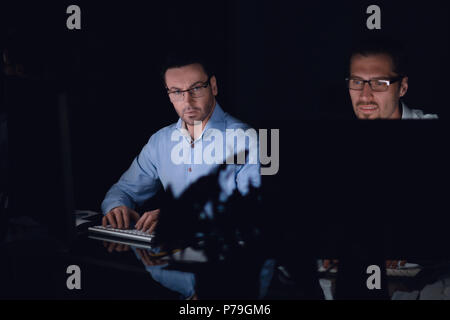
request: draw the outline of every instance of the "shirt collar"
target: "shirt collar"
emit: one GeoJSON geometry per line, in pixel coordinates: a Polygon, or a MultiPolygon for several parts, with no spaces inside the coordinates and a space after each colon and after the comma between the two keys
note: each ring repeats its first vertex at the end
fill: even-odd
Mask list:
{"type": "MultiPolygon", "coordinates": [[[[205,127],[204,132],[208,129],[213,128],[223,131],[225,127],[225,113],[218,103],[216,102],[213,112],[205,127]]],[[[183,121],[180,117],[176,125],[177,130],[178,129],[182,129],[183,127],[183,121]]]]}
{"type": "Polygon", "coordinates": [[[409,119],[413,118],[413,114],[411,109],[407,107],[405,103],[403,102],[401,102],[402,106],[402,120],[409,119]]]}

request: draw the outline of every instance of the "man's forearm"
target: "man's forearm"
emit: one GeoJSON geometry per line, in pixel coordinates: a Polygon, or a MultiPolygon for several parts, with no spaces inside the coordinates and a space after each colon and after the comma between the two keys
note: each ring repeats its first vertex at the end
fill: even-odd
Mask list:
{"type": "Polygon", "coordinates": [[[106,214],[113,209],[120,206],[125,206],[131,209],[135,209],[135,203],[131,197],[125,192],[120,188],[118,184],[114,184],[111,188],[107,193],[102,203],[101,207],[103,214],[107,215],[106,214]]]}

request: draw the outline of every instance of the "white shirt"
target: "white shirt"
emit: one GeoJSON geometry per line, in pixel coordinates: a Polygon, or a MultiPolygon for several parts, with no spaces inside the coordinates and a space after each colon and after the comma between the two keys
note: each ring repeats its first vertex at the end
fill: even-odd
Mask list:
{"type": "Polygon", "coordinates": [[[424,114],[422,110],[408,108],[404,102],[402,102],[402,120],[419,119],[438,119],[438,115],[434,114],[424,114]]]}

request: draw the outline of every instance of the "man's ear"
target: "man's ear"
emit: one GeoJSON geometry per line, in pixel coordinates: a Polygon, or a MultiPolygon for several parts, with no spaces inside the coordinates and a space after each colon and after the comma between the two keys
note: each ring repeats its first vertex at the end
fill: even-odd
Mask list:
{"type": "Polygon", "coordinates": [[[218,91],[217,80],[215,76],[212,76],[210,80],[210,83],[213,95],[216,96],[218,95],[218,91]]]}
{"type": "Polygon", "coordinates": [[[404,77],[401,82],[400,87],[400,97],[401,97],[405,96],[408,90],[408,77],[404,77]]]}

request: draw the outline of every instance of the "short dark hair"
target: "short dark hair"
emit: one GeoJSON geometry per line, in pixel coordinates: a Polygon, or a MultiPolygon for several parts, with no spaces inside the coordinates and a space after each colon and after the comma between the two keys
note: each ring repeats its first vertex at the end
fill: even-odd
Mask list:
{"type": "Polygon", "coordinates": [[[165,77],[167,70],[174,68],[178,68],[194,64],[198,64],[201,65],[208,78],[210,78],[215,75],[215,71],[212,62],[207,58],[200,54],[188,54],[173,52],[167,55],[165,63],[161,71],[161,77],[164,84],[166,84],[165,77]]]}
{"type": "Polygon", "coordinates": [[[393,71],[398,74],[402,76],[406,76],[408,72],[407,59],[404,47],[401,42],[395,39],[384,36],[375,35],[373,36],[367,36],[361,39],[355,43],[350,52],[349,67],[353,58],[357,55],[368,56],[380,54],[385,54],[391,57],[393,64],[393,71]]]}

